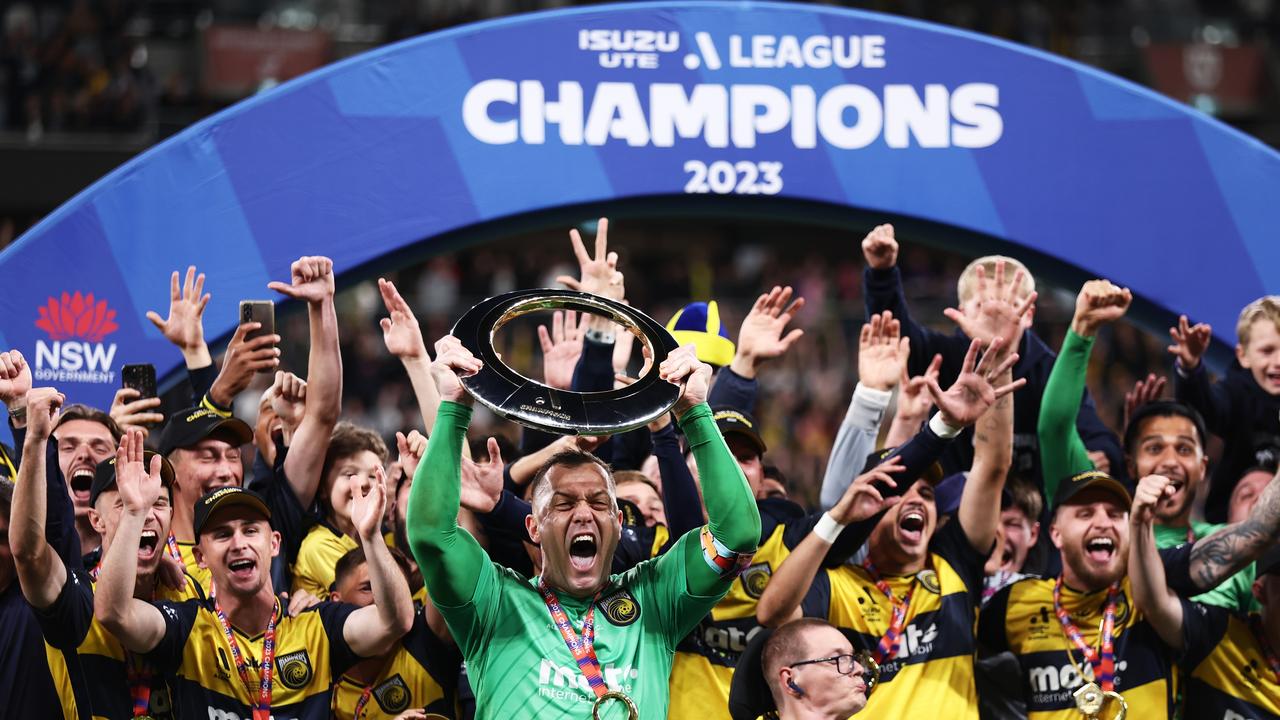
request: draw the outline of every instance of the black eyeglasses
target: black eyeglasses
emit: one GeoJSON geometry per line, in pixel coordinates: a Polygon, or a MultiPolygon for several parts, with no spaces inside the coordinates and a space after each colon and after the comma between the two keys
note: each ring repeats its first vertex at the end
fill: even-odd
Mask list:
{"type": "Polygon", "coordinates": [[[847,675],[853,672],[858,658],[854,655],[848,653],[824,658],[805,660],[792,663],[789,667],[793,668],[804,665],[822,663],[834,662],[836,666],[837,672],[843,675],[847,675]]]}

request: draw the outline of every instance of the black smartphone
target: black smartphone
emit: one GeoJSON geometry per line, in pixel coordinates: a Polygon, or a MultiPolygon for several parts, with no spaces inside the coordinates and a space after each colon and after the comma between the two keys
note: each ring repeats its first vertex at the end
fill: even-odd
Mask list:
{"type": "MultiPolygon", "coordinates": [[[[270,300],[241,300],[240,305],[240,324],[252,322],[257,322],[261,324],[260,328],[246,334],[245,339],[250,340],[261,336],[275,334],[274,302],[270,300]]],[[[274,370],[266,369],[257,372],[271,374],[274,370]]]]}
{"type": "Polygon", "coordinates": [[[139,394],[139,399],[157,397],[156,380],[156,371],[153,364],[128,364],[121,369],[122,387],[137,390],[139,394]]]}

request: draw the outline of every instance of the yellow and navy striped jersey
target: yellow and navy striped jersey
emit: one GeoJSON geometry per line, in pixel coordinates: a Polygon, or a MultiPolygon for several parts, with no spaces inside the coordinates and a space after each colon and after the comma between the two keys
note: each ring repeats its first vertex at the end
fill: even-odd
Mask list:
{"type": "MultiPolygon", "coordinates": [[[[1093,674],[1082,654],[1067,638],[1053,608],[1054,579],[1026,578],[1003,589],[983,608],[979,623],[979,641],[985,652],[1011,651],[1019,662],[1028,720],[1080,720],[1072,695],[1083,683],[1071,657],[1088,676],[1093,674]]],[[[1129,704],[1128,717],[1152,720],[1172,717],[1177,690],[1172,655],[1133,603],[1128,577],[1124,579],[1115,618],[1115,688],[1129,704]]],[[[1062,604],[1086,642],[1096,649],[1108,593],[1106,588],[1086,594],[1063,585],[1062,604]]],[[[1183,600],[1184,614],[1191,611],[1192,604],[1183,600]]],[[[1105,713],[1114,713],[1114,707],[1109,703],[1105,713]]]]}
{"type": "MultiPolygon", "coordinates": [[[[3,700],[3,711],[16,718],[35,718],[39,717],[72,719],[76,717],[74,706],[62,709],[62,695],[52,673],[52,665],[59,660],[46,659],[46,646],[36,615],[24,597],[18,580],[14,577],[7,587],[0,591],[0,657],[4,657],[4,668],[0,675],[0,696],[3,700]]],[[[66,688],[65,695],[71,697],[70,688],[66,688]]],[[[68,674],[62,673],[62,680],[66,680],[68,674]]]]}
{"type": "Polygon", "coordinates": [[[756,620],[756,607],[773,572],[812,529],[821,515],[807,514],[797,505],[788,501],[771,499],[759,502],[762,525],[761,541],[751,563],[733,583],[728,593],[684,640],[677,647],[671,674],[669,717],[673,720],[728,720],[728,697],[734,669],[747,642],[760,628],[756,620]]]}
{"type": "Polygon", "coordinates": [[[1250,626],[1250,619],[1241,618],[1221,608],[1197,603],[1189,613],[1184,605],[1183,634],[1184,650],[1179,663],[1185,674],[1187,684],[1183,691],[1185,706],[1183,717],[1198,720],[1280,720],[1280,681],[1270,667],[1260,644],[1250,626]]]}
{"type": "MultiPolygon", "coordinates": [[[[865,712],[874,717],[908,716],[912,707],[925,707],[949,718],[978,718],[973,663],[975,648],[974,627],[983,584],[984,556],[972,547],[957,518],[952,520],[937,531],[930,543],[928,567],[915,575],[882,577],[897,598],[903,598],[915,583],[896,658],[881,665],[879,683],[869,698],[865,712]]],[[[809,592],[808,604],[822,609],[819,616],[840,627],[852,629],[858,636],[860,649],[873,651],[890,626],[892,606],[869,572],[861,566],[845,565],[819,574],[809,592]]]]}
{"type": "MultiPolygon", "coordinates": [[[[390,658],[364,661],[381,664],[377,675],[372,682],[372,692],[359,720],[390,720],[409,709],[423,709],[441,718],[451,719],[455,717],[455,695],[462,654],[453,646],[442,641],[431,630],[419,611],[409,633],[398,642],[390,658]]],[[[357,680],[349,673],[342,676],[333,691],[333,716],[335,720],[353,720],[356,706],[368,684],[357,680]]]]}
{"type": "MultiPolygon", "coordinates": [[[[93,617],[94,585],[86,573],[69,571],[61,591],[52,606],[34,611],[45,639],[46,660],[57,685],[63,708],[69,717],[131,717],[133,711],[129,673],[142,670],[142,660],[127,653],[121,644],[93,617]]],[[[156,718],[173,718],[169,691],[162,677],[152,676],[149,713],[156,718]]],[[[173,602],[201,597],[198,585],[189,576],[187,588],[181,591],[160,586],[160,596],[173,602]]]]}
{"type": "MultiPolygon", "coordinates": [[[[220,623],[209,599],[157,603],[167,627],[163,639],[145,658],[160,672],[169,676],[175,717],[226,720],[249,720],[257,696],[264,635],[250,636],[233,627],[239,649],[245,655],[253,697],[238,673],[220,623]]],[[[277,610],[271,713],[274,720],[327,720],[330,716],[330,692],[332,683],[361,658],[355,655],[343,637],[343,625],[357,606],[326,601],[290,618],[277,610]]]]}
{"type": "Polygon", "coordinates": [[[292,568],[293,582],[291,592],[295,594],[301,590],[320,598],[328,597],[335,578],[335,569],[337,562],[348,552],[360,546],[353,538],[337,531],[324,522],[315,525],[310,529],[302,541],[298,556],[292,568]]]}

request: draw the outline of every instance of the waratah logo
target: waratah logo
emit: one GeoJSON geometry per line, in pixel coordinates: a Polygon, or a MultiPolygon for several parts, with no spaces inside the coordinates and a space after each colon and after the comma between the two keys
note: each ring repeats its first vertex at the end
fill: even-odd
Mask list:
{"type": "Polygon", "coordinates": [[[46,304],[38,308],[38,318],[34,324],[47,333],[52,342],[37,340],[36,351],[35,379],[44,381],[110,383],[115,381],[115,373],[111,369],[117,347],[114,343],[102,343],[105,337],[120,328],[115,321],[116,311],[108,308],[106,299],[96,299],[94,294],[77,292],[73,294],[63,292],[60,298],[49,297],[46,304]]]}
{"type": "Polygon", "coordinates": [[[109,309],[106,300],[96,300],[92,293],[85,295],[78,291],[73,296],[63,291],[60,301],[50,296],[46,305],[38,308],[39,318],[36,322],[36,326],[47,332],[52,340],[64,340],[74,338],[80,338],[92,342],[100,342],[107,335],[117,330],[119,326],[115,321],[116,311],[109,309]]]}

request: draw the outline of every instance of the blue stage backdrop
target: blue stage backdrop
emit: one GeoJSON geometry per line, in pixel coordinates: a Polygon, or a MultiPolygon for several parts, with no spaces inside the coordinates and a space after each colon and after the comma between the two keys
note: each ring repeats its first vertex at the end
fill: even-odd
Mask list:
{"type": "Polygon", "coordinates": [[[1111,278],[1173,313],[1192,309],[1230,344],[1237,310],[1260,294],[1280,292],[1280,156],[1242,133],[1140,87],[1057,57],[982,36],[883,15],[807,5],[740,2],[631,3],[519,16],[419,37],[338,63],[247,100],[188,129],[109,174],[52,214],[0,255],[0,347],[19,347],[33,365],[37,385],[57,385],[73,399],[107,406],[127,362],[153,362],[162,375],[176,372],[182,360],[143,316],[167,308],[168,273],[193,263],[208,274],[215,299],[205,319],[208,338],[225,337],[233,328],[238,299],[269,297],[267,281],[287,278],[289,263],[302,253],[330,255],[340,273],[438,235],[489,221],[565,205],[687,193],[760,195],[821,202],[945,223],[1032,248],[1092,274],[1111,278]]]}

